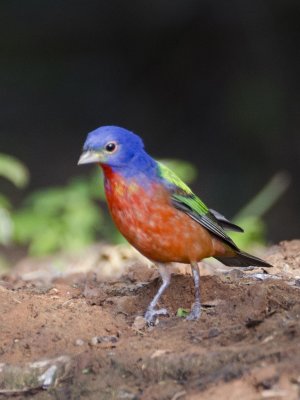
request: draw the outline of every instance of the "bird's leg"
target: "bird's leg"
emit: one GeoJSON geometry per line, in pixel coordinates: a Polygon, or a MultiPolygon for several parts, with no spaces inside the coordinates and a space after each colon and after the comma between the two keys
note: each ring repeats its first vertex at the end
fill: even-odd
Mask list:
{"type": "Polygon", "coordinates": [[[192,309],[190,313],[187,317],[186,319],[189,320],[198,320],[201,314],[201,310],[200,289],[200,276],[199,267],[197,262],[192,262],[191,265],[192,272],[194,281],[195,295],[195,301],[193,305],[192,309]]]}
{"type": "Polygon", "coordinates": [[[149,305],[145,314],[145,318],[147,322],[149,325],[153,325],[158,315],[168,315],[168,311],[164,308],[160,309],[156,309],[157,304],[161,296],[165,290],[169,285],[171,279],[171,275],[167,268],[164,264],[159,264],[159,270],[162,280],[162,284],[154,297],[149,305]]]}

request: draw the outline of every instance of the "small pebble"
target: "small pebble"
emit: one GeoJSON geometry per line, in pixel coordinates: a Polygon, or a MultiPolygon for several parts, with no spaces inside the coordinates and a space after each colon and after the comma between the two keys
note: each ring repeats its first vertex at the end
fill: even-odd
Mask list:
{"type": "Polygon", "coordinates": [[[169,350],[163,349],[159,349],[157,350],[152,354],[150,358],[152,359],[163,356],[164,355],[169,352],[167,351],[169,350]]]}
{"type": "Polygon", "coordinates": [[[296,286],[300,287],[300,278],[297,277],[296,281],[295,279],[295,286],[296,286]]]}
{"type": "Polygon", "coordinates": [[[96,336],[91,339],[90,344],[93,346],[95,346],[100,343],[116,343],[118,340],[119,339],[115,336],[96,336]]]}
{"type": "Polygon", "coordinates": [[[141,330],[145,328],[147,323],[146,319],[145,318],[141,316],[137,316],[134,321],[134,322],[132,326],[133,329],[137,330],[141,330]]]}
{"type": "Polygon", "coordinates": [[[218,328],[214,327],[210,329],[208,333],[208,338],[213,338],[219,336],[221,332],[220,331],[218,328]]]}
{"type": "Polygon", "coordinates": [[[78,339],[75,341],[75,345],[78,346],[83,346],[84,345],[84,341],[82,339],[78,339]]]}
{"type": "Polygon", "coordinates": [[[98,343],[98,337],[96,336],[94,337],[90,340],[90,343],[92,346],[96,346],[98,343]]]}
{"type": "Polygon", "coordinates": [[[113,336],[101,336],[97,339],[100,339],[100,342],[108,342],[115,343],[119,340],[118,339],[117,337],[112,335],[113,336]]]}

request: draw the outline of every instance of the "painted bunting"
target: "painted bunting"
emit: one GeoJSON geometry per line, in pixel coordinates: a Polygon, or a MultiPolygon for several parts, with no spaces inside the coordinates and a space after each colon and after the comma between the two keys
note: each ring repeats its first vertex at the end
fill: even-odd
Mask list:
{"type": "Polygon", "coordinates": [[[207,207],[178,176],[165,166],[148,155],[144,149],[143,142],[139,136],[123,128],[114,126],[103,126],[89,133],[83,147],[83,151],[78,164],[97,163],[103,169],[106,197],[111,215],[117,227],[127,240],[142,254],[158,265],[162,280],[162,284],[146,311],[145,318],[149,324],[153,324],[158,315],[167,315],[167,309],[157,309],[157,304],[162,294],[170,282],[170,276],[166,264],[172,262],[189,263],[191,267],[195,289],[195,300],[190,313],[187,317],[188,320],[197,320],[201,315],[199,261],[207,257],[213,257],[229,266],[255,266],[270,267],[268,263],[240,250],[224,230],[233,230],[243,232],[241,228],[232,223],[219,213],[207,207]]]}

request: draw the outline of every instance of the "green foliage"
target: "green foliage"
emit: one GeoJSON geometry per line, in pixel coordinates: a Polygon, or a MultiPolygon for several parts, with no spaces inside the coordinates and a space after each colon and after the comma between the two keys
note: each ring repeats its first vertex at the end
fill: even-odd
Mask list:
{"type": "MultiPolygon", "coordinates": [[[[11,156],[4,154],[0,153],[0,176],[6,179],[16,186],[17,188],[21,188],[25,187],[28,182],[29,178],[29,174],[27,169],[25,165],[15,158],[11,156]]],[[[11,204],[8,198],[2,193],[0,193],[0,244],[8,244],[11,239],[13,229],[11,211],[11,204]]]]}
{"type": "Polygon", "coordinates": [[[250,216],[249,215],[241,218],[235,218],[234,221],[236,224],[244,229],[244,233],[234,232],[229,232],[228,234],[239,247],[244,250],[250,249],[256,245],[264,246],[266,243],[266,227],[262,217],[250,216]]]}
{"type": "Polygon", "coordinates": [[[290,183],[290,178],[288,174],[280,172],[273,176],[271,180],[263,187],[261,191],[254,196],[240,211],[234,218],[233,222],[243,228],[245,232],[243,234],[235,232],[232,232],[228,235],[234,240],[237,245],[243,249],[251,248],[255,245],[266,245],[266,227],[263,218],[264,214],[272,208],[277,201],[285,192],[288,188],[290,183]]]}
{"type": "Polygon", "coordinates": [[[0,175],[8,180],[12,183],[19,188],[24,188],[28,184],[29,178],[29,174],[27,169],[25,165],[15,158],[11,156],[4,154],[0,153],[0,175]]]}
{"type": "Polygon", "coordinates": [[[34,255],[42,255],[52,253],[59,250],[73,251],[81,248],[95,240],[97,233],[102,232],[105,237],[105,217],[104,213],[95,201],[103,196],[100,184],[99,172],[95,183],[95,174],[89,178],[76,178],[72,180],[66,186],[41,190],[31,195],[25,202],[24,206],[14,214],[14,237],[15,241],[21,244],[28,244],[30,253],[34,255]]]}
{"type": "Polygon", "coordinates": [[[177,313],[176,312],[177,317],[184,318],[188,316],[189,312],[189,310],[182,308],[178,308],[177,313]]]}

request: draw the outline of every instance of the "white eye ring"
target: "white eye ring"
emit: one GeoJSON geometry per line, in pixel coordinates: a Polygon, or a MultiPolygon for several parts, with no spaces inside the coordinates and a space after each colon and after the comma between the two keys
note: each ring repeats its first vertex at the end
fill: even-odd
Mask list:
{"type": "Polygon", "coordinates": [[[108,142],[105,146],[105,148],[106,152],[110,153],[114,153],[117,149],[117,143],[115,142],[108,142]]]}

